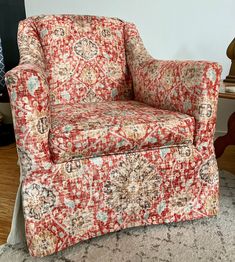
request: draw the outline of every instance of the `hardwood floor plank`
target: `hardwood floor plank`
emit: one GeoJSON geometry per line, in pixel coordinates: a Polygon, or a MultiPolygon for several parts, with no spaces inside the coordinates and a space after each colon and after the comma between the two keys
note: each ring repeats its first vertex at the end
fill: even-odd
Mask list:
{"type": "Polygon", "coordinates": [[[217,159],[218,164],[219,168],[219,169],[223,169],[228,171],[234,174],[235,174],[235,146],[228,146],[225,150],[225,151],[221,157],[217,159]]]}
{"type": "Polygon", "coordinates": [[[11,145],[6,147],[0,147],[0,244],[5,243],[10,230],[11,223],[13,210],[16,194],[18,188],[19,182],[19,168],[17,164],[17,157],[15,145],[11,145]]]}

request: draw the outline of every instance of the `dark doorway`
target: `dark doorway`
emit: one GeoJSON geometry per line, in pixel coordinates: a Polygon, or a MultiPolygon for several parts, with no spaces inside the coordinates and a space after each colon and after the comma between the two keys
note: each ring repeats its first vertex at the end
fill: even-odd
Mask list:
{"type": "MultiPolygon", "coordinates": [[[[19,61],[19,56],[17,44],[17,38],[18,22],[26,17],[25,13],[25,9],[24,0],[0,0],[0,34],[2,45],[4,59],[5,67],[5,71],[9,70],[17,65],[19,61]]],[[[7,92],[6,87],[2,86],[0,88],[0,94],[2,94],[0,97],[0,102],[7,102],[8,100],[7,92]]]]}

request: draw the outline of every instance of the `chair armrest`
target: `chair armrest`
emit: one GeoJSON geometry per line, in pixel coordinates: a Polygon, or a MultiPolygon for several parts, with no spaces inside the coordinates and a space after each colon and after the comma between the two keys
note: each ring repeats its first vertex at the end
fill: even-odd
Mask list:
{"type": "Polygon", "coordinates": [[[154,59],[145,48],[137,29],[133,23],[126,23],[124,28],[125,46],[128,66],[132,75],[135,98],[137,100],[159,108],[177,111],[193,116],[196,121],[194,143],[198,150],[208,155],[212,154],[214,150],[213,145],[213,137],[215,128],[217,108],[218,92],[222,68],[216,63],[201,61],[162,61],[154,59]]]}
{"type": "Polygon", "coordinates": [[[50,123],[49,102],[49,88],[43,70],[34,65],[28,64],[21,64],[6,73],[6,83],[10,98],[11,105],[16,139],[17,148],[22,168],[26,169],[27,173],[34,170],[35,168],[41,167],[42,163],[45,165],[50,162],[50,157],[48,143],[48,135],[50,123]]]}
{"type": "Polygon", "coordinates": [[[199,150],[203,150],[207,148],[209,143],[212,143],[215,128],[219,87],[222,67],[216,63],[203,61],[163,61],[152,59],[148,59],[138,67],[137,67],[132,72],[133,76],[135,99],[150,105],[160,108],[181,112],[193,116],[196,121],[196,127],[194,143],[199,150]]]}

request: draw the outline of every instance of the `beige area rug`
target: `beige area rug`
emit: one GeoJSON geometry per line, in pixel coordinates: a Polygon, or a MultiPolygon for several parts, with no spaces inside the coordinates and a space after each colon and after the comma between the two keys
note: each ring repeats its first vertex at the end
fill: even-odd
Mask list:
{"type": "Polygon", "coordinates": [[[196,261],[207,262],[214,261],[231,262],[235,262],[235,176],[225,171],[220,171],[220,192],[221,196],[220,203],[220,212],[217,217],[173,224],[133,228],[99,237],[83,242],[56,254],[43,258],[33,258],[29,256],[26,248],[16,246],[4,245],[0,247],[0,262],[7,262],[77,262],[145,262],[149,261],[154,262],[192,262],[196,261]]]}

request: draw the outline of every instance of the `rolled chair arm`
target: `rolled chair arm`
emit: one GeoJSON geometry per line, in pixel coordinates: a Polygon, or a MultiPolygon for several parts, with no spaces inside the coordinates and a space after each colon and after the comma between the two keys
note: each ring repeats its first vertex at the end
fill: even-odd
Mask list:
{"type": "Polygon", "coordinates": [[[22,168],[28,173],[36,168],[45,168],[40,165],[50,165],[50,157],[48,143],[48,135],[50,124],[49,101],[49,90],[46,78],[43,70],[34,65],[28,64],[21,64],[6,73],[6,83],[10,98],[11,105],[16,139],[17,148],[22,168]]]}
{"type": "Polygon", "coordinates": [[[222,68],[217,63],[204,61],[168,61],[156,60],[147,52],[136,28],[133,24],[127,23],[125,27],[126,50],[128,63],[132,76],[135,99],[158,108],[171,110],[181,112],[193,116],[196,121],[195,136],[194,143],[198,150],[205,150],[212,144],[215,128],[218,96],[220,80],[222,68]]]}
{"type": "Polygon", "coordinates": [[[136,70],[133,76],[134,80],[134,87],[135,99],[156,107],[159,108],[181,112],[193,116],[196,121],[195,137],[194,142],[197,148],[201,150],[208,148],[208,143],[212,143],[215,128],[219,87],[221,71],[221,66],[215,63],[200,61],[169,61],[149,60],[136,70]]]}

